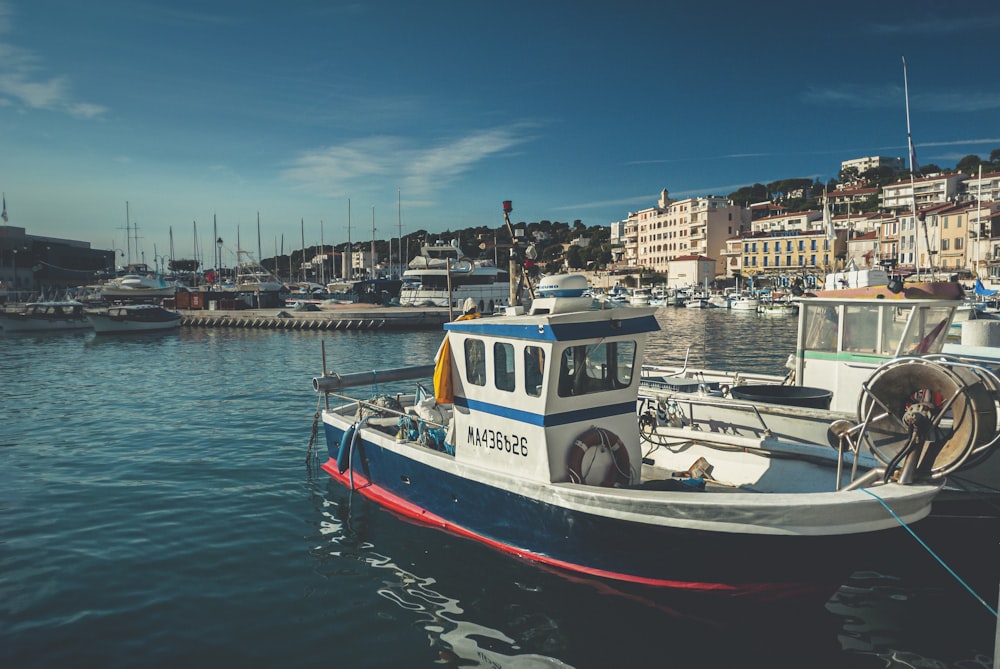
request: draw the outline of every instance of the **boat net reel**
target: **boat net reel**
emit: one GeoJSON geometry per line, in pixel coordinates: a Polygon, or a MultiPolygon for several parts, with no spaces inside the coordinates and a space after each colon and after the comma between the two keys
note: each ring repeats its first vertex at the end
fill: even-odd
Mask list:
{"type": "Polygon", "coordinates": [[[938,478],[977,464],[990,455],[999,440],[997,399],[1000,394],[1000,379],[992,370],[952,358],[940,356],[898,358],[879,367],[862,387],[858,409],[859,424],[857,439],[866,443],[874,456],[886,466],[887,476],[904,465],[917,478],[938,478]]]}

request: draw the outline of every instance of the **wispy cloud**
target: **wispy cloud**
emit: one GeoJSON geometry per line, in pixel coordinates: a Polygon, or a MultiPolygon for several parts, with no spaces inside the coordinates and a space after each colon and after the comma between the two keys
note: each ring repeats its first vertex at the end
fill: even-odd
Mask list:
{"type": "Polygon", "coordinates": [[[900,14],[900,21],[896,23],[873,23],[867,26],[869,32],[880,35],[932,35],[936,37],[945,34],[961,34],[993,31],[1000,28],[1000,14],[989,15],[987,5],[976,6],[974,10],[975,16],[960,17],[950,14],[955,6],[941,5],[948,13],[940,16],[908,17],[904,14],[900,14]]]}
{"type": "Polygon", "coordinates": [[[359,190],[384,189],[382,182],[401,187],[414,197],[425,197],[449,185],[483,161],[530,140],[527,124],[478,131],[462,137],[445,140],[436,145],[419,146],[412,140],[394,136],[378,136],[354,140],[343,144],[305,152],[296,157],[282,175],[302,188],[318,194],[333,197],[343,196],[359,190]]]}
{"type": "MultiPolygon", "coordinates": [[[[881,86],[866,86],[845,84],[839,87],[809,88],[801,97],[805,103],[867,109],[880,109],[900,107],[903,103],[905,95],[903,85],[881,86]]],[[[911,90],[910,100],[911,108],[931,112],[977,112],[994,109],[1000,109],[1000,92],[988,90],[962,91],[947,91],[940,93],[915,93],[911,90]]]]}
{"type": "Polygon", "coordinates": [[[65,76],[45,74],[42,60],[33,52],[10,43],[7,37],[12,31],[11,11],[8,3],[0,1],[0,100],[7,104],[18,104],[33,109],[41,109],[61,112],[80,118],[96,118],[108,110],[101,105],[74,100],[70,90],[70,83],[65,76]]]}

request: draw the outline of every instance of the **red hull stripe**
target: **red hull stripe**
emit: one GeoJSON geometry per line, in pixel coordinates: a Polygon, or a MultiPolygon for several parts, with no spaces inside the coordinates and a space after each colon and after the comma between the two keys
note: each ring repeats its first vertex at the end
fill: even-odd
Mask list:
{"type": "MultiPolygon", "coordinates": [[[[354,489],[359,493],[383,505],[388,509],[417,522],[486,544],[500,551],[570,571],[597,577],[627,582],[641,585],[697,591],[712,591],[735,596],[760,595],[765,594],[770,598],[793,596],[816,589],[816,584],[794,583],[761,583],[733,584],[679,581],[638,576],[588,567],[523,550],[494,540],[457,525],[403,499],[379,486],[372,483],[356,471],[353,475],[354,489]]],[[[352,477],[349,469],[342,474],[338,470],[336,460],[331,458],[320,467],[336,480],[350,489],[352,477]]]]}

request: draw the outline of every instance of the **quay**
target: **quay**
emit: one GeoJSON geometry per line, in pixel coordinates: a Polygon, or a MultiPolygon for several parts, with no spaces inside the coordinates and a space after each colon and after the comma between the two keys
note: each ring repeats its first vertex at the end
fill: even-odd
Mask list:
{"type": "Polygon", "coordinates": [[[221,310],[177,309],[182,316],[182,326],[231,328],[283,329],[288,330],[403,330],[438,329],[449,320],[448,308],[389,307],[351,304],[312,311],[299,311],[289,308],[221,310]]]}

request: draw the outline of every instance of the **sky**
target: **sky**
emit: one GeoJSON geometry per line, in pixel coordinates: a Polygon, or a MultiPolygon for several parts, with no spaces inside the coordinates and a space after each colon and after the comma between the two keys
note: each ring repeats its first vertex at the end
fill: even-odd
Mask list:
{"type": "Polygon", "coordinates": [[[512,222],[550,220],[604,226],[655,204],[663,188],[675,198],[728,194],[743,186],[789,178],[834,179],[843,160],[868,156],[908,156],[903,60],[907,67],[911,129],[919,163],[952,167],[964,156],[1000,149],[1000,72],[993,47],[1000,27],[1000,4],[885,0],[833,3],[617,1],[335,0],[0,0],[0,183],[10,224],[26,228],[29,234],[89,241],[95,249],[126,249],[126,227],[136,230],[143,260],[170,255],[193,258],[195,242],[209,250],[216,233],[232,258],[238,246],[257,254],[259,236],[263,257],[319,243],[372,240],[424,230],[436,233],[482,225],[503,226],[502,201],[513,201],[512,222]]]}

